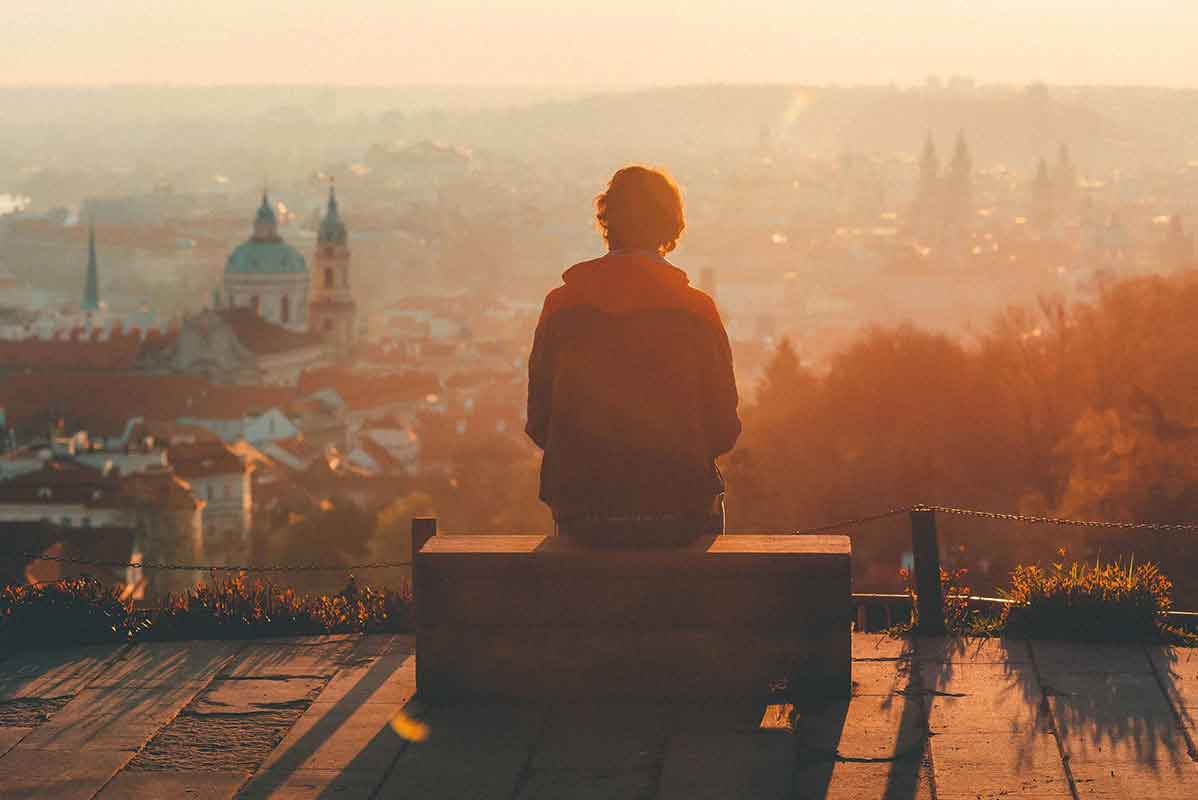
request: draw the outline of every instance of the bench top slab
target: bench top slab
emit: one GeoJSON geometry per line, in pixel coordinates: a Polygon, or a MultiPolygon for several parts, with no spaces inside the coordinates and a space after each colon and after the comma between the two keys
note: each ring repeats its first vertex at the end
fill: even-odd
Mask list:
{"type": "Polygon", "coordinates": [[[561,537],[532,534],[450,534],[431,537],[420,550],[420,555],[529,556],[587,557],[604,560],[614,558],[644,558],[656,560],[664,556],[727,555],[816,556],[851,556],[851,544],[848,536],[840,535],[803,536],[788,534],[734,534],[702,539],[687,547],[672,549],[643,549],[627,550],[586,548],[574,545],[561,537]]]}

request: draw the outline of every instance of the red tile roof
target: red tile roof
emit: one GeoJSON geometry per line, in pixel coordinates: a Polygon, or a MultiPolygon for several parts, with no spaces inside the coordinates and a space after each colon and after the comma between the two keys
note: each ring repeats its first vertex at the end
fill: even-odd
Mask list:
{"type": "Polygon", "coordinates": [[[438,394],[441,390],[440,382],[436,374],[411,371],[381,375],[366,375],[335,367],[307,371],[300,376],[299,385],[301,394],[308,394],[327,388],[335,388],[350,410],[368,409],[401,402],[419,400],[430,394],[438,394]]]}
{"type": "Polygon", "coordinates": [[[168,450],[167,459],[175,473],[186,480],[201,478],[217,475],[240,474],[245,471],[245,467],[239,457],[219,440],[200,443],[171,446],[168,450]]]}
{"type": "Polygon", "coordinates": [[[86,430],[97,436],[114,436],[122,434],[129,419],[140,417],[148,420],[174,421],[180,418],[209,419],[235,419],[285,405],[296,396],[295,390],[283,387],[238,386],[214,384],[202,376],[133,374],[111,375],[92,372],[57,371],[53,372],[11,375],[0,382],[0,406],[5,409],[9,425],[26,431],[61,419],[72,430],[86,430]]]}
{"type": "Polygon", "coordinates": [[[249,308],[233,308],[220,311],[220,316],[229,323],[238,340],[249,350],[256,355],[268,355],[323,345],[321,337],[313,333],[299,333],[265,320],[253,310],[249,308]]]}
{"type": "Polygon", "coordinates": [[[106,370],[125,370],[132,369],[143,347],[143,342],[139,332],[124,333],[114,332],[106,339],[99,338],[98,332],[93,332],[90,338],[83,339],[84,329],[77,329],[68,333],[67,338],[10,340],[0,340],[0,369],[21,369],[44,370],[55,369],[106,370]]]}

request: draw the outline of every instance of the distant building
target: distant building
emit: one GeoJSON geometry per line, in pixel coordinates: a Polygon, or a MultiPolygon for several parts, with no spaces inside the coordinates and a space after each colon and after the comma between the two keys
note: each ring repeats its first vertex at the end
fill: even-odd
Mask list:
{"type": "MultiPolygon", "coordinates": [[[[0,537],[22,544],[22,552],[50,552],[56,556],[121,562],[136,559],[192,564],[205,558],[200,524],[203,502],[195,499],[186,485],[166,470],[149,471],[123,477],[117,470],[97,469],[68,458],[48,458],[41,468],[0,482],[0,537]]],[[[171,570],[141,576],[141,570],[130,570],[123,578],[141,592],[159,593],[183,590],[201,577],[198,573],[171,570]]],[[[45,580],[81,572],[77,565],[32,561],[25,566],[27,575],[34,580],[45,580]]]]}
{"type": "Polygon", "coordinates": [[[80,309],[84,312],[90,314],[100,311],[101,307],[99,298],[98,275],[98,266],[95,239],[95,227],[94,220],[89,223],[88,256],[86,270],[85,287],[80,309]]]}
{"type": "Polygon", "coordinates": [[[216,382],[256,385],[294,385],[303,371],[327,363],[329,349],[316,334],[296,331],[293,327],[270,322],[248,308],[241,307],[205,311],[184,320],[176,334],[145,344],[138,353],[137,367],[144,371],[202,375],[216,382]]]}
{"type": "Polygon", "coordinates": [[[356,320],[357,308],[350,285],[350,253],[346,226],[341,218],[334,189],[330,188],[327,211],[320,224],[314,262],[314,290],[310,313],[311,329],[342,353],[347,352],[356,337],[356,320]]]}
{"type": "Polygon", "coordinates": [[[208,556],[232,561],[245,560],[251,555],[250,539],[252,504],[250,471],[240,458],[222,442],[215,438],[210,440],[169,446],[168,459],[173,472],[188,484],[193,495],[203,502],[202,525],[204,548],[208,556]]]}
{"type": "Polygon", "coordinates": [[[303,256],[279,236],[277,216],[265,192],[256,215],[251,237],[232,251],[226,263],[224,278],[225,298],[230,307],[251,309],[266,320],[296,332],[305,332],[308,326],[309,276],[303,256]]]}

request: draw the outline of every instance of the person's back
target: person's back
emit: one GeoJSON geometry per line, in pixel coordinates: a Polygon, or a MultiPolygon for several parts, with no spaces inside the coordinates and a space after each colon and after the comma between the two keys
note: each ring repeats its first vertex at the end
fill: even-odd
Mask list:
{"type": "Polygon", "coordinates": [[[606,256],[571,267],[546,299],[529,364],[528,433],[544,451],[540,497],[550,505],[562,533],[600,544],[650,544],[677,543],[721,528],[723,483],[714,458],[731,449],[739,433],[737,397],[727,336],[711,298],[690,286],[686,274],[664,260],[683,227],[680,195],[666,175],[639,166],[617,171],[607,191],[598,198],[599,223],[612,250],[606,256]]]}

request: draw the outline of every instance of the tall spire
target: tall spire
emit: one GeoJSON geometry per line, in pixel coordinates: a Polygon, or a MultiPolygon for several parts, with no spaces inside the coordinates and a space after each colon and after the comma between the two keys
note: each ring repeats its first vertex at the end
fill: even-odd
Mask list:
{"type": "Polygon", "coordinates": [[[96,311],[100,310],[98,282],[98,267],[96,251],[94,217],[89,220],[88,258],[84,294],[80,308],[84,311],[96,311]]]}
{"type": "Polygon", "coordinates": [[[318,242],[328,244],[345,244],[347,240],[347,232],[346,227],[340,215],[333,182],[331,179],[326,213],[319,226],[318,242]]]}
{"type": "Polygon", "coordinates": [[[254,229],[253,238],[260,241],[273,241],[278,239],[277,226],[278,220],[265,189],[264,189],[261,204],[257,211],[254,222],[254,229]]]}

